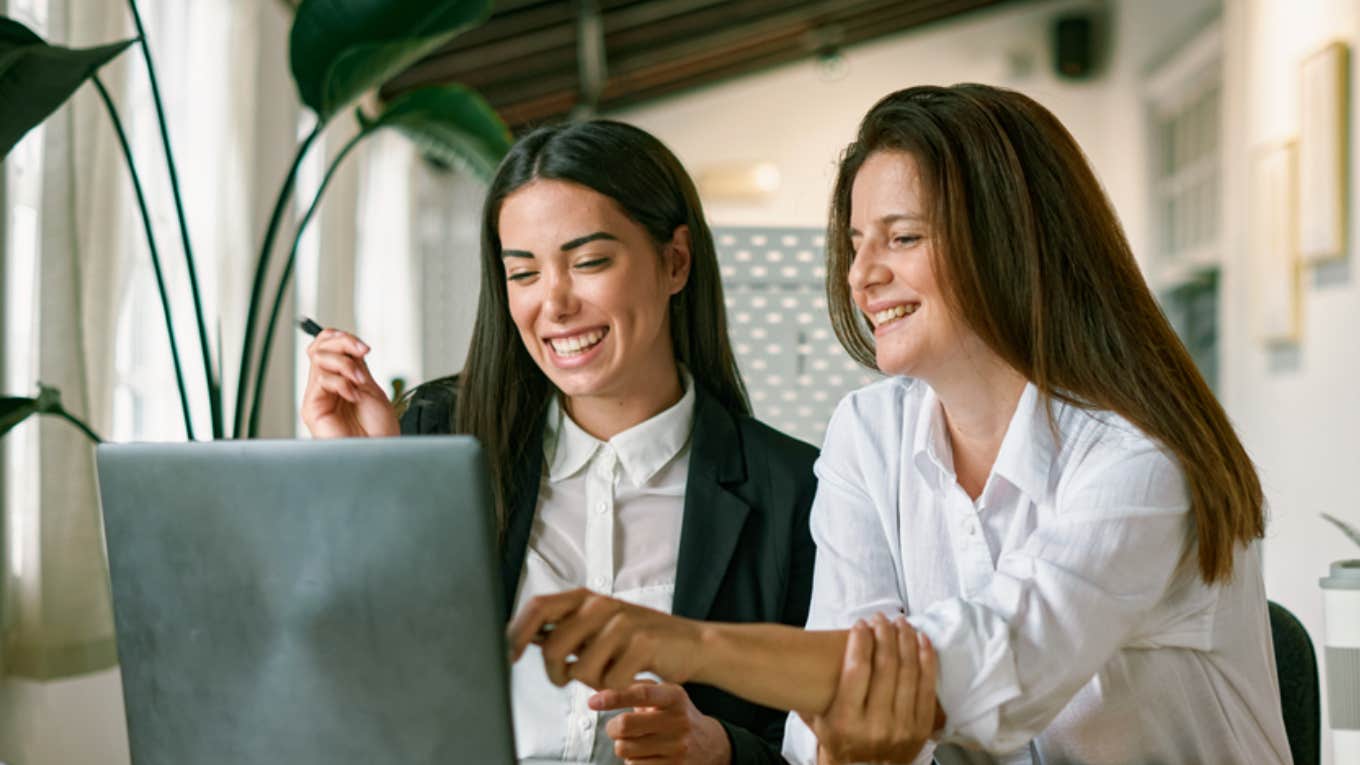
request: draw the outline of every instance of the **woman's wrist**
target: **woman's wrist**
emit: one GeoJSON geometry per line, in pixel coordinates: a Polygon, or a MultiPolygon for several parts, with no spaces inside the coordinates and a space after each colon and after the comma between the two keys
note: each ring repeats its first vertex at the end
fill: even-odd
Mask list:
{"type": "Polygon", "coordinates": [[[693,644],[689,647],[692,658],[691,671],[689,681],[710,685],[714,684],[712,676],[714,667],[721,665],[722,638],[721,634],[722,624],[700,621],[689,621],[693,628],[693,644]]]}

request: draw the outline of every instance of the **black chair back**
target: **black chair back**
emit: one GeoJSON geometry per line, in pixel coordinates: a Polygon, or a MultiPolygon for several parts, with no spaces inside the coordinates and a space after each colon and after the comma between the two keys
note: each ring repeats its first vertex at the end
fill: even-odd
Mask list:
{"type": "Polygon", "coordinates": [[[1271,601],[1268,606],[1284,720],[1288,741],[1295,765],[1318,765],[1321,759],[1320,728],[1320,691],[1318,662],[1311,638],[1299,620],[1283,606],[1271,601]]]}

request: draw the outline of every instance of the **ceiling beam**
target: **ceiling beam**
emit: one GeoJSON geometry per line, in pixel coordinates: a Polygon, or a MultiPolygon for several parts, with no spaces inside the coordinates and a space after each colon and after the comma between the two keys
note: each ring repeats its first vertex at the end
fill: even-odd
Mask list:
{"type": "Polygon", "coordinates": [[[628,106],[798,60],[822,52],[901,32],[979,8],[1016,0],[501,0],[488,24],[452,41],[448,47],[388,82],[381,93],[387,99],[415,87],[438,82],[461,82],[480,91],[512,127],[559,118],[588,103],[605,110],[628,106]]]}

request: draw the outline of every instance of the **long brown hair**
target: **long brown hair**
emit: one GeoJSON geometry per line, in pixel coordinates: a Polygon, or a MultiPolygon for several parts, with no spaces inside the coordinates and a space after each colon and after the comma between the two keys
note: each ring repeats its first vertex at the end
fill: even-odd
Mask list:
{"type": "Polygon", "coordinates": [[[1207,584],[1231,578],[1235,545],[1262,537],[1264,530],[1263,496],[1257,473],[1224,412],[1147,287],[1113,209],[1075,140],[1054,116],[1034,100],[1013,91],[975,84],[915,87],[885,96],[869,111],[841,161],[829,218],[827,288],[833,325],[842,344],[862,364],[874,366],[872,335],[853,304],[846,278],[854,255],[848,232],[853,179],[867,157],[877,151],[902,151],[917,161],[932,227],[934,266],[949,306],[996,354],[1032,382],[1046,399],[1118,413],[1163,445],[1180,463],[1189,489],[1200,575],[1207,584]]]}
{"type": "Polygon", "coordinates": [[[689,227],[692,265],[686,287],[670,299],[669,320],[671,340],[676,359],[688,368],[696,383],[734,415],[750,415],[750,405],[728,338],[725,309],[716,251],[694,184],[677,159],[658,139],[641,129],[615,121],[595,120],[540,128],[518,141],[502,162],[489,188],[482,219],[482,281],[472,340],[461,376],[452,431],[477,436],[488,456],[499,528],[504,529],[509,507],[516,501],[512,467],[542,445],[533,439],[555,388],[529,355],[510,316],[498,221],[504,198],[535,179],[556,179],[588,187],[616,202],[627,217],[645,229],[660,250],[680,225],[689,227]]]}

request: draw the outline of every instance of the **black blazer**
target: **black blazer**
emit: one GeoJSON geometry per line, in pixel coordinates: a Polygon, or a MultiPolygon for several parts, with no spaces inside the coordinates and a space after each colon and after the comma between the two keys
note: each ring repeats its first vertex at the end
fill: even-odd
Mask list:
{"type": "MultiPolygon", "coordinates": [[[[708,621],[781,623],[801,627],[805,624],[810,599],[814,553],[808,519],[816,484],[812,468],[818,450],[750,418],[731,414],[701,386],[696,386],[695,411],[673,605],[675,615],[708,621]]],[[[786,713],[753,704],[711,686],[690,683],[684,686],[697,709],[721,721],[728,734],[735,763],[783,763],[780,753],[786,713]]],[[[512,610],[534,516],[544,462],[541,449],[526,449],[526,456],[512,469],[516,500],[509,510],[502,552],[502,572],[507,614],[512,610]]],[[[402,434],[445,434],[450,432],[457,387],[453,377],[420,385],[401,418],[402,434]]],[[[532,437],[541,443],[544,423],[538,422],[532,437]]]]}

